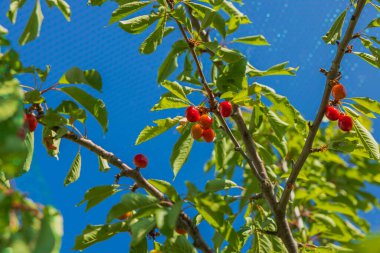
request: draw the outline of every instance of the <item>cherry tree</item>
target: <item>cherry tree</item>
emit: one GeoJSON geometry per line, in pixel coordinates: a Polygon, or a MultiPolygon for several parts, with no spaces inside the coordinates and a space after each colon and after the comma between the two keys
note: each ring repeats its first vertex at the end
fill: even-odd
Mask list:
{"type": "MultiPolygon", "coordinates": [[[[295,75],[299,67],[289,67],[287,61],[263,70],[254,67],[254,61],[233,47],[237,43],[253,46],[270,46],[264,35],[252,35],[231,39],[241,26],[250,26],[250,18],[242,12],[242,0],[160,0],[154,1],[132,0],[115,0],[118,6],[110,15],[109,24],[117,25],[131,36],[147,33],[138,50],[142,54],[152,54],[161,43],[171,43],[171,48],[158,70],[157,82],[167,90],[152,107],[153,111],[172,109],[167,118],[159,119],[144,128],[136,139],[136,146],[176,127],[178,136],[170,158],[174,178],[186,162],[195,141],[214,146],[204,173],[213,173],[213,179],[203,183],[203,189],[188,181],[185,189],[175,189],[168,180],[146,178],[142,169],[154,166],[144,154],[137,154],[132,162],[97,144],[91,137],[92,129],[86,129],[86,118],[96,119],[106,134],[109,122],[106,106],[101,99],[88,93],[83,85],[98,93],[107,88],[97,70],[72,67],[54,84],[45,83],[51,67],[24,66],[11,46],[14,42],[7,39],[8,30],[0,25],[0,131],[0,182],[0,249],[13,249],[17,252],[59,252],[62,233],[62,217],[55,208],[34,202],[12,187],[12,181],[28,172],[33,159],[33,150],[42,147],[34,138],[34,131],[42,131],[42,142],[48,156],[58,157],[60,146],[69,141],[97,155],[100,170],[110,177],[114,176],[109,171],[111,167],[119,169],[113,184],[92,186],[85,194],[81,203],[89,210],[116,193],[122,199],[110,208],[104,224],[87,226],[73,242],[74,250],[84,250],[119,233],[128,233],[131,239],[129,252],[185,252],[337,252],[355,249],[354,243],[370,232],[370,225],[360,214],[380,204],[367,188],[368,184],[380,185],[379,146],[371,133],[373,120],[380,112],[380,103],[368,97],[358,97],[347,93],[342,78],[341,61],[347,55],[352,55],[352,61],[363,60],[373,67],[380,68],[379,40],[370,32],[380,25],[379,18],[361,16],[363,8],[374,8],[380,12],[379,3],[362,0],[347,0],[347,8],[340,13],[322,39],[336,53],[330,66],[321,66],[320,73],[325,76],[325,87],[314,119],[306,120],[287,98],[259,81],[266,76],[295,75]],[[21,74],[32,74],[43,85],[21,84],[16,77],[21,74]],[[68,97],[56,106],[50,104],[52,91],[65,93],[68,97]],[[126,177],[134,182],[127,191],[118,184],[126,177]],[[211,237],[198,228],[202,222],[214,230],[211,237]],[[173,42],[165,37],[170,33],[178,33],[182,38],[173,42]],[[356,27],[360,18],[368,19],[367,27],[356,27]],[[188,207],[194,208],[196,215],[186,213],[188,207]],[[324,119],[330,123],[321,124],[324,119]]],[[[37,38],[40,33],[43,16],[40,0],[36,0],[28,22],[17,43],[23,45],[37,38]]],[[[78,180],[82,166],[80,148],[63,182],[66,186],[78,180]]],[[[46,0],[47,6],[58,8],[69,22],[71,17],[70,5],[63,0],[46,0]]],[[[26,0],[11,0],[7,16],[13,24],[26,0]]],[[[107,4],[107,0],[91,0],[87,3],[97,9],[107,4]]]]}

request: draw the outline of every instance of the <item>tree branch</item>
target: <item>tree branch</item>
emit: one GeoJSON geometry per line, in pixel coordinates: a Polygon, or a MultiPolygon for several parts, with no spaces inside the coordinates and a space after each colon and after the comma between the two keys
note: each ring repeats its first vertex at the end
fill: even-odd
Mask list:
{"type": "Polygon", "coordinates": [[[239,107],[235,106],[235,113],[233,117],[238,126],[239,130],[242,134],[243,141],[248,151],[248,156],[243,150],[224,119],[216,107],[217,103],[214,95],[212,91],[209,87],[202,69],[200,62],[194,49],[194,45],[189,40],[184,29],[179,21],[175,20],[188,45],[197,67],[204,89],[207,91],[211,110],[221,122],[227,134],[234,144],[236,150],[240,152],[249,165],[254,176],[259,180],[262,190],[264,196],[275,215],[279,236],[290,253],[298,253],[297,244],[293,237],[288,223],[285,217],[281,217],[281,213],[277,213],[277,201],[274,192],[274,188],[267,175],[265,167],[256,149],[252,138],[247,128],[239,107]]]}
{"type": "Polygon", "coordinates": [[[273,186],[268,177],[264,164],[259,155],[255,147],[253,140],[249,131],[243,118],[242,113],[239,107],[235,105],[234,108],[234,113],[232,117],[236,124],[238,129],[242,136],[243,141],[247,150],[249,158],[253,161],[255,170],[257,170],[259,174],[262,191],[263,194],[269,203],[270,207],[274,212],[276,209],[276,204],[277,206],[276,198],[273,191],[273,186]]]}
{"type": "MultiPolygon", "coordinates": [[[[138,170],[133,169],[126,164],[119,158],[112,153],[106,150],[100,146],[96,144],[90,140],[79,136],[74,133],[70,132],[62,137],[74,142],[86,148],[101,157],[107,160],[111,164],[121,170],[121,175],[128,177],[132,179],[137,183],[138,187],[144,188],[148,192],[155,197],[160,200],[168,202],[164,194],[147,181],[138,170]]],[[[194,240],[194,246],[198,248],[205,253],[212,253],[214,250],[210,249],[202,237],[197,227],[193,224],[192,219],[183,212],[181,212],[179,221],[186,227],[189,234],[194,240]]],[[[173,204],[172,202],[169,203],[173,204]]]]}
{"type": "Polygon", "coordinates": [[[324,116],[325,109],[328,104],[329,99],[332,87],[330,85],[330,81],[334,80],[337,77],[341,62],[345,53],[347,45],[351,40],[353,36],[354,30],[363,9],[366,3],[366,0],[358,0],[356,8],[351,18],[343,39],[339,44],[337,52],[329,71],[327,74],[325,88],[321,103],[316,117],[308,135],[305,144],[299,157],[295,164],[287,181],[285,189],[281,197],[278,208],[279,210],[283,210],[285,216],[287,205],[291,196],[291,193],[298,175],[310,153],[314,139],[319,129],[319,127],[324,116]]]}
{"type": "MultiPolygon", "coordinates": [[[[264,180],[255,166],[253,162],[244,151],[230,129],[224,118],[217,109],[217,102],[213,92],[208,85],[207,81],[203,72],[200,61],[194,49],[194,45],[190,42],[182,25],[178,20],[174,19],[176,22],[185,40],[189,47],[189,49],[196,64],[197,70],[200,76],[203,87],[207,92],[208,97],[210,106],[210,110],[215,114],[222,124],[224,129],[231,140],[234,143],[236,151],[240,152],[249,165],[253,173],[258,179],[260,182],[264,182],[264,180]]],[[[190,11],[188,15],[192,16],[190,11]]],[[[195,22],[194,16],[193,18],[193,22],[195,22]]],[[[209,37],[205,37],[205,39],[209,39],[209,37]]]]}
{"type": "Polygon", "coordinates": [[[282,213],[277,209],[278,203],[274,191],[274,186],[270,181],[266,172],[265,166],[258,153],[256,149],[255,144],[251,135],[246,125],[239,107],[235,106],[235,112],[232,117],[242,135],[243,141],[250,157],[254,162],[256,168],[264,179],[261,183],[261,187],[263,194],[274,214],[276,222],[277,228],[277,234],[281,239],[286,247],[289,253],[294,253],[298,252],[297,243],[294,239],[290,228],[285,216],[282,216],[282,213]]]}

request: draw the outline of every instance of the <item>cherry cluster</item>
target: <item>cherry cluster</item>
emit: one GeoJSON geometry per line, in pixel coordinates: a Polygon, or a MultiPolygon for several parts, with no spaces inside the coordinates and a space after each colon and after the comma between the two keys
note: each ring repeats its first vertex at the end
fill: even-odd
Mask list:
{"type": "MultiPolygon", "coordinates": [[[[186,109],[186,114],[185,112],[186,117],[189,122],[195,123],[191,129],[191,133],[192,137],[196,140],[200,140],[202,137],[207,143],[213,142],[215,136],[215,132],[212,128],[213,119],[209,114],[207,110],[199,109],[193,106],[191,106],[186,109]]],[[[232,113],[232,104],[228,101],[222,101],[219,106],[219,111],[223,117],[229,117],[232,113]]]]}
{"type": "Polygon", "coordinates": [[[338,119],[338,127],[343,131],[348,132],[352,129],[353,125],[353,121],[351,117],[348,115],[340,111],[336,106],[336,105],[340,104],[340,100],[345,98],[346,96],[346,91],[344,86],[341,83],[335,84],[332,89],[332,95],[334,98],[334,102],[333,100],[327,108],[326,107],[325,115],[328,119],[332,121],[337,121],[338,119]]]}

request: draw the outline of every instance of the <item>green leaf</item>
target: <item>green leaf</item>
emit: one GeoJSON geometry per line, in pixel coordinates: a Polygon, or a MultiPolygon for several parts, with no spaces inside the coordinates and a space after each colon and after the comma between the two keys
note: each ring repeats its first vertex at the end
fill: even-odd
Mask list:
{"type": "Polygon", "coordinates": [[[63,88],[60,88],[60,90],[68,95],[78,102],[80,104],[92,114],[101,126],[103,130],[103,132],[107,132],[108,122],[108,114],[104,103],[101,99],[97,99],[92,96],[83,90],[79,88],[75,87],[67,87],[63,88]]]}
{"type": "Polygon", "coordinates": [[[190,58],[189,54],[187,54],[185,58],[184,64],[183,68],[184,68],[177,78],[177,80],[187,82],[198,85],[202,85],[196,76],[197,72],[194,74],[193,73],[193,64],[190,58]]]}
{"type": "Polygon", "coordinates": [[[114,224],[106,225],[88,225],[82,233],[82,234],[76,237],[75,243],[74,250],[83,250],[97,243],[108,239],[120,232],[125,232],[129,230],[129,225],[125,222],[119,222],[114,224]]]}
{"type": "Polygon", "coordinates": [[[211,193],[202,193],[198,194],[194,197],[194,201],[196,205],[196,208],[202,216],[210,225],[216,229],[222,228],[225,222],[224,215],[225,213],[232,214],[232,211],[223,197],[219,195],[211,193]]]}
{"type": "Polygon", "coordinates": [[[108,172],[110,169],[110,167],[106,159],[105,159],[100,156],[98,156],[99,168],[100,171],[103,172],[108,172]]]}
{"type": "Polygon", "coordinates": [[[377,19],[372,20],[367,26],[366,28],[370,28],[379,27],[380,25],[380,18],[375,18],[377,19]]]}
{"type": "Polygon", "coordinates": [[[19,43],[20,45],[24,45],[29,42],[34,40],[35,39],[39,36],[41,27],[43,20],[43,14],[41,9],[40,0],[36,0],[36,2],[29,19],[27,24],[22,34],[19,39],[19,43]]]}
{"type": "Polygon", "coordinates": [[[358,56],[365,61],[371,65],[377,68],[380,68],[380,62],[378,58],[372,55],[366,53],[360,52],[351,52],[354,54],[358,56]]]}
{"type": "Polygon", "coordinates": [[[167,56],[164,61],[159,68],[158,73],[157,82],[160,83],[162,82],[168,77],[178,68],[178,64],[177,59],[178,61],[178,56],[184,52],[188,49],[188,46],[185,41],[181,40],[179,40],[173,44],[172,48],[170,52],[167,56]]]}
{"type": "Polygon", "coordinates": [[[364,46],[368,48],[373,44],[371,40],[361,37],[360,38],[361,42],[363,45],[364,46]]]}
{"type": "Polygon", "coordinates": [[[132,244],[130,247],[129,253],[143,253],[148,252],[148,245],[147,245],[148,243],[146,238],[142,238],[144,239],[138,244],[133,246],[132,244]]]}
{"type": "Polygon", "coordinates": [[[232,18],[234,17],[238,19],[239,20],[239,24],[250,24],[251,22],[249,18],[234,6],[234,4],[230,1],[223,0],[221,4],[222,9],[232,18]]]}
{"type": "Polygon", "coordinates": [[[116,10],[112,12],[111,18],[109,22],[109,24],[112,24],[132,14],[151,3],[150,1],[133,1],[135,2],[130,2],[119,6],[116,10]]]}
{"type": "Polygon", "coordinates": [[[22,173],[23,174],[29,171],[31,166],[32,161],[34,152],[34,133],[32,132],[28,132],[26,135],[24,142],[26,147],[27,153],[26,159],[25,159],[23,167],[21,171],[22,173]]]}
{"type": "Polygon", "coordinates": [[[228,204],[222,196],[210,193],[203,194],[199,194],[193,198],[196,205],[196,208],[202,216],[216,231],[222,235],[225,240],[229,242],[232,247],[236,250],[238,249],[238,245],[239,243],[237,235],[229,221],[224,219],[224,214],[231,214],[232,211],[228,204]]]}
{"type": "Polygon", "coordinates": [[[380,114],[380,102],[369,98],[367,97],[353,97],[355,98],[350,98],[348,99],[352,100],[361,106],[372,112],[377,113],[375,114],[380,114]]]}
{"type": "Polygon", "coordinates": [[[46,0],[47,3],[50,8],[56,6],[61,12],[68,22],[69,20],[70,22],[71,12],[70,5],[65,2],[65,0],[46,0]]]}
{"type": "Polygon", "coordinates": [[[11,0],[10,2],[9,9],[6,15],[8,15],[7,16],[13,25],[16,21],[17,15],[19,9],[25,4],[26,0],[11,0]]]}
{"type": "Polygon", "coordinates": [[[347,11],[347,9],[345,9],[337,18],[329,30],[322,38],[326,44],[335,44],[337,40],[341,39],[342,31],[342,29],[346,15],[347,11]]]}
{"type": "Polygon", "coordinates": [[[130,193],[123,195],[122,200],[121,202],[113,206],[109,212],[106,219],[106,222],[109,223],[113,220],[119,217],[123,214],[127,212],[133,211],[139,209],[157,205],[159,202],[157,199],[151,196],[138,193],[130,193]]]}
{"type": "Polygon", "coordinates": [[[281,120],[277,115],[277,114],[270,110],[268,110],[267,113],[267,117],[270,124],[276,135],[279,139],[282,139],[286,133],[287,129],[289,126],[289,124],[281,120]]]}
{"type": "MultiPolygon", "coordinates": [[[[58,158],[60,143],[61,139],[56,131],[54,131],[48,127],[44,127],[43,130],[43,145],[44,145],[46,149],[48,154],[51,156],[58,158]]],[[[46,117],[45,115],[44,119],[46,117]]],[[[65,128],[60,128],[63,129],[65,128]]]]}
{"type": "Polygon", "coordinates": [[[106,223],[110,223],[111,222],[115,219],[119,217],[127,212],[128,206],[127,206],[123,203],[119,203],[113,206],[112,207],[108,213],[106,220],[106,223]]]}
{"type": "Polygon", "coordinates": [[[201,21],[201,25],[200,29],[203,30],[209,27],[212,23],[215,17],[216,12],[215,11],[211,11],[207,13],[206,14],[202,20],[201,21]]]}
{"type": "Polygon", "coordinates": [[[60,252],[61,244],[61,239],[63,235],[63,220],[61,214],[57,210],[50,206],[45,206],[43,210],[43,217],[41,223],[41,227],[39,232],[38,237],[33,253],[41,253],[45,252],[58,253],[60,252]]]}
{"type": "Polygon", "coordinates": [[[144,40],[140,46],[139,51],[140,53],[145,54],[149,54],[153,52],[157,49],[157,46],[161,44],[165,33],[169,31],[171,29],[169,28],[165,28],[166,23],[167,19],[166,16],[161,18],[157,24],[156,29],[144,40]]]}
{"type": "Polygon", "coordinates": [[[134,246],[139,244],[146,236],[156,225],[155,219],[154,217],[150,217],[148,218],[143,218],[134,223],[130,225],[131,229],[132,236],[131,245],[134,246]]]}
{"type": "Polygon", "coordinates": [[[255,91],[263,94],[267,98],[268,98],[273,105],[271,110],[280,112],[284,117],[289,125],[294,126],[300,134],[306,134],[307,125],[306,121],[302,116],[298,110],[291,104],[287,98],[278,94],[272,89],[266,86],[256,83],[252,86],[255,90],[255,91]]]}
{"type": "Polygon", "coordinates": [[[163,251],[166,253],[196,253],[198,252],[190,242],[191,241],[187,240],[185,236],[175,235],[177,236],[172,237],[165,241],[165,243],[163,251]]]}
{"type": "Polygon", "coordinates": [[[272,245],[272,244],[268,236],[262,233],[257,230],[254,231],[254,235],[253,248],[252,253],[260,253],[269,252],[273,252],[272,245]]]}
{"type": "Polygon", "coordinates": [[[64,186],[66,186],[71,183],[75,182],[80,176],[81,166],[81,156],[79,150],[75,157],[73,162],[72,163],[69,171],[64,181],[64,186]]]}
{"type": "Polygon", "coordinates": [[[191,7],[193,12],[192,13],[200,17],[203,21],[203,26],[207,25],[208,21],[207,20],[210,16],[212,17],[211,26],[217,30],[222,36],[224,38],[226,35],[225,19],[217,12],[207,6],[192,2],[187,2],[186,0],[185,4],[191,7]]]}
{"type": "Polygon", "coordinates": [[[189,30],[190,32],[192,29],[192,25],[188,17],[184,6],[182,5],[177,5],[175,9],[171,11],[170,16],[181,23],[181,24],[185,26],[185,28],[189,30]]]}
{"type": "Polygon", "coordinates": [[[190,103],[181,99],[180,99],[171,93],[166,93],[162,95],[158,103],[153,106],[151,110],[151,111],[155,111],[169,109],[174,109],[187,107],[191,104],[190,103]]]}
{"type": "Polygon", "coordinates": [[[0,34],[2,35],[4,35],[8,34],[8,31],[4,26],[0,25],[0,34]]]}
{"type": "Polygon", "coordinates": [[[58,83],[63,84],[86,84],[99,91],[103,90],[102,89],[102,81],[101,76],[98,71],[94,69],[86,70],[82,70],[77,67],[74,67],[69,70],[59,79],[58,83]]]}
{"type": "Polygon", "coordinates": [[[87,4],[94,6],[100,6],[108,0],[88,0],[87,4]]]}
{"type": "Polygon", "coordinates": [[[241,61],[241,60],[244,61],[244,55],[240,53],[240,52],[236,50],[232,50],[224,47],[219,47],[219,49],[216,53],[216,56],[220,58],[224,61],[228,63],[235,63],[241,61]]]}
{"type": "Polygon", "coordinates": [[[253,36],[241,37],[233,40],[232,42],[236,42],[246,44],[257,46],[265,46],[270,45],[267,41],[263,35],[257,35],[253,36]]]}
{"type": "Polygon", "coordinates": [[[122,203],[126,205],[128,208],[126,211],[126,212],[141,208],[148,206],[157,204],[159,202],[158,199],[152,196],[140,194],[141,193],[129,193],[122,196],[122,203]]]}
{"type": "Polygon", "coordinates": [[[175,202],[179,201],[181,199],[175,188],[168,182],[161,180],[153,179],[149,179],[148,182],[158,189],[160,191],[169,197],[169,199],[175,202]]]}
{"type": "Polygon", "coordinates": [[[194,140],[191,135],[190,128],[188,127],[186,128],[185,128],[180,137],[174,146],[170,159],[171,165],[173,171],[174,177],[175,178],[178,173],[187,160],[191,150],[194,140]]]}
{"type": "Polygon", "coordinates": [[[344,214],[350,216],[356,216],[356,212],[350,208],[346,207],[348,206],[344,204],[339,202],[334,203],[330,202],[319,202],[315,207],[318,209],[324,210],[328,211],[332,213],[339,213],[344,214]]]}
{"type": "Polygon", "coordinates": [[[160,83],[162,82],[174,72],[178,67],[178,55],[179,54],[170,52],[165,59],[159,68],[158,73],[157,82],[160,83]]]}
{"type": "Polygon", "coordinates": [[[33,90],[26,92],[24,95],[24,103],[29,104],[39,104],[45,101],[45,99],[41,96],[41,92],[37,90],[33,90]]]}
{"type": "Polygon", "coordinates": [[[156,223],[158,228],[165,236],[170,237],[173,235],[173,231],[177,223],[177,220],[181,211],[183,203],[183,201],[178,201],[170,208],[160,209],[156,210],[155,216],[156,218],[156,223]]]}
{"type": "Polygon", "coordinates": [[[356,119],[354,121],[354,128],[361,142],[364,146],[371,158],[375,159],[376,160],[380,160],[380,158],[379,145],[369,131],[356,119]]]}
{"type": "Polygon", "coordinates": [[[121,21],[119,22],[119,26],[125,31],[132,34],[139,34],[143,32],[144,31],[157,20],[161,17],[160,16],[156,14],[152,14],[148,15],[144,15],[133,18],[125,21],[121,21]]]}
{"type": "Polygon", "coordinates": [[[294,76],[297,71],[298,71],[299,67],[294,68],[292,67],[287,67],[288,63],[289,62],[285,62],[273,66],[266,70],[259,70],[249,64],[247,66],[247,74],[251,77],[260,77],[264,76],[281,75],[287,75],[294,76]]]}
{"type": "Polygon", "coordinates": [[[55,112],[58,113],[70,116],[69,124],[73,124],[73,120],[77,120],[82,123],[86,123],[85,122],[87,118],[86,111],[83,109],[78,107],[78,106],[75,102],[68,100],[63,100],[59,106],[55,109],[55,112]]]}
{"type": "Polygon", "coordinates": [[[120,185],[113,184],[115,185],[111,185],[97,186],[90,189],[85,193],[84,198],[81,202],[77,204],[77,206],[81,205],[87,201],[86,210],[87,211],[109,197],[120,191],[119,186],[120,185]]]}
{"type": "Polygon", "coordinates": [[[190,102],[187,98],[182,86],[179,83],[175,82],[171,82],[167,80],[166,80],[160,84],[173,94],[179,98],[185,101],[190,102]]]}
{"type": "Polygon", "coordinates": [[[222,72],[218,77],[216,81],[216,84],[218,88],[221,92],[225,92],[229,91],[238,92],[242,90],[243,88],[243,84],[246,80],[246,74],[247,62],[245,58],[244,58],[237,62],[231,63],[225,66],[222,72]]]}
{"type": "Polygon", "coordinates": [[[239,186],[234,182],[230,180],[224,179],[216,179],[212,180],[209,180],[206,184],[205,190],[209,192],[216,192],[222,190],[227,190],[233,188],[238,188],[239,186]]]}
{"type": "Polygon", "coordinates": [[[41,123],[47,127],[64,127],[68,122],[68,120],[64,117],[58,113],[49,108],[44,116],[40,120],[41,123]]]}
{"type": "Polygon", "coordinates": [[[163,133],[171,128],[179,122],[179,120],[183,117],[178,116],[174,118],[159,119],[159,120],[152,121],[157,125],[155,126],[148,126],[143,129],[139,135],[134,145],[138,145],[155,137],[163,133]]]}
{"type": "Polygon", "coordinates": [[[239,238],[236,232],[231,224],[228,220],[225,220],[223,226],[220,228],[218,228],[216,229],[219,234],[221,234],[225,241],[229,242],[229,247],[237,251],[239,248],[239,238]]]}

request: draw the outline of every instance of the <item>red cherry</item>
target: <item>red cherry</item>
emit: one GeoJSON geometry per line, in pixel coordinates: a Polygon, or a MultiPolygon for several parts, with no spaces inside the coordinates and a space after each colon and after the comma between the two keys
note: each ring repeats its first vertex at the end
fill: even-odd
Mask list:
{"type": "Polygon", "coordinates": [[[343,131],[348,132],[353,128],[353,121],[351,117],[347,115],[342,115],[339,117],[338,124],[339,128],[343,131]]]}
{"type": "Polygon", "coordinates": [[[131,212],[127,212],[125,213],[119,217],[117,218],[120,220],[124,220],[128,218],[132,217],[133,213],[131,212]]]}
{"type": "Polygon", "coordinates": [[[37,127],[37,125],[38,123],[36,118],[34,114],[32,113],[30,114],[25,114],[24,117],[26,123],[30,132],[34,132],[37,127]]]}
{"type": "Polygon", "coordinates": [[[191,106],[186,109],[186,117],[189,122],[195,122],[199,121],[200,117],[200,114],[197,108],[193,106],[191,106]]]}
{"type": "Polygon", "coordinates": [[[134,157],[133,161],[134,165],[139,168],[143,168],[147,167],[148,163],[148,161],[147,157],[142,154],[138,154],[134,157]]]}
{"type": "Polygon", "coordinates": [[[340,100],[345,98],[346,96],[346,92],[345,87],[341,84],[340,83],[338,84],[334,86],[333,85],[332,91],[332,95],[335,99],[336,100],[340,100]]]}
{"type": "Polygon", "coordinates": [[[187,231],[183,228],[176,228],[175,230],[178,234],[183,235],[187,233],[187,231]]]}
{"type": "Polygon", "coordinates": [[[207,129],[206,128],[203,132],[203,135],[202,135],[205,141],[209,143],[213,141],[215,137],[215,133],[213,129],[211,128],[207,129]]]}
{"type": "Polygon", "coordinates": [[[220,112],[223,117],[229,117],[232,113],[232,104],[228,101],[223,101],[222,103],[221,101],[219,108],[220,112]]]}
{"type": "Polygon", "coordinates": [[[211,128],[213,120],[212,117],[207,114],[203,114],[200,118],[199,123],[203,129],[207,129],[211,128]]]}
{"type": "Polygon", "coordinates": [[[339,110],[332,106],[329,106],[326,108],[325,115],[329,120],[334,121],[338,120],[340,116],[340,114],[339,110]]]}
{"type": "Polygon", "coordinates": [[[203,129],[200,124],[194,124],[191,129],[191,134],[193,138],[197,140],[201,138],[204,130],[203,129]]]}

